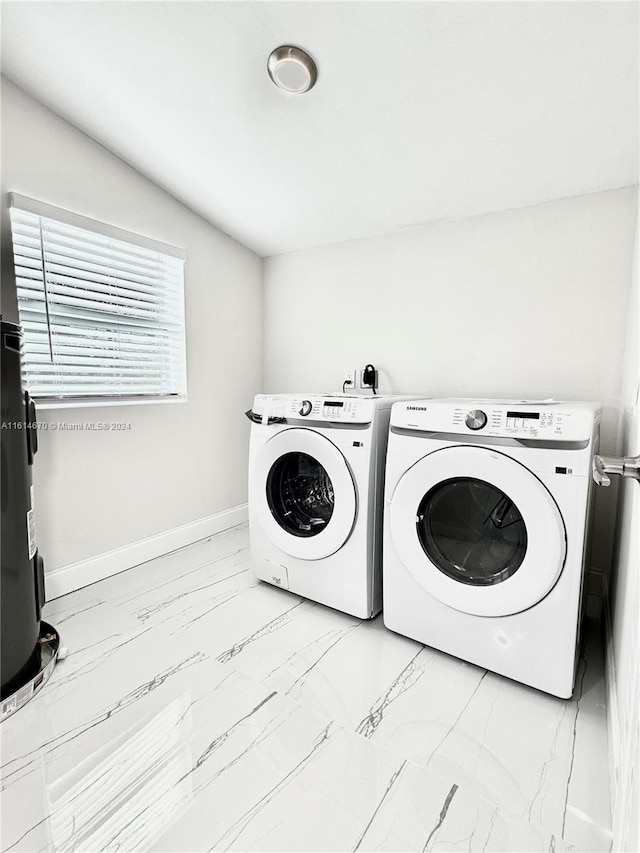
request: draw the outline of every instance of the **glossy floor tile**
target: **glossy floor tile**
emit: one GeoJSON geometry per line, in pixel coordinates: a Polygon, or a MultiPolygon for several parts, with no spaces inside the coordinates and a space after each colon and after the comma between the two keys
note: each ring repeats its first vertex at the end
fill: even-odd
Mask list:
{"type": "Polygon", "coordinates": [[[2,850],[46,851],[152,850],[387,851],[606,851],[610,846],[605,706],[599,636],[593,625],[581,659],[575,698],[567,703],[517,684],[387,631],[380,618],[366,623],[256,581],[250,573],[247,528],[241,526],[47,604],[44,617],[58,628],[69,656],[58,664],[48,685],[30,704],[2,724],[2,850]]]}

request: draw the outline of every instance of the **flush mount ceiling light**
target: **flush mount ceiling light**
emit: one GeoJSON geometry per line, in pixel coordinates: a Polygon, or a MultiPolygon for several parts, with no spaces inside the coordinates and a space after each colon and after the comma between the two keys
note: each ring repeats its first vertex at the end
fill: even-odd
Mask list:
{"type": "Polygon", "coordinates": [[[269,57],[267,66],[269,75],[274,84],[281,89],[288,92],[300,94],[308,91],[314,86],[317,79],[317,67],[310,55],[300,48],[288,45],[284,45],[275,49],[269,57]]]}

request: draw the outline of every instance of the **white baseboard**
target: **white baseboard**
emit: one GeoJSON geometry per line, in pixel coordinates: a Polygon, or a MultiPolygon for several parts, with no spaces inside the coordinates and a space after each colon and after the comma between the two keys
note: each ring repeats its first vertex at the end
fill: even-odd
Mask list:
{"type": "Polygon", "coordinates": [[[45,575],[46,599],[51,600],[101,580],[230,528],[246,521],[248,516],[246,503],[198,520],[96,556],[50,572],[45,575]]]}

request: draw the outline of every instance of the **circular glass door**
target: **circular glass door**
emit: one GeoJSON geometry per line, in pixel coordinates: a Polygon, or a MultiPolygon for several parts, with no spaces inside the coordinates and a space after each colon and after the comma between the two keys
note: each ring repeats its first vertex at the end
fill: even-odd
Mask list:
{"type": "Polygon", "coordinates": [[[427,592],[452,608],[478,616],[502,616],[520,612],[539,602],[555,584],[563,568],[566,555],[566,533],[560,512],[550,492],[535,474],[515,459],[493,449],[456,445],[435,451],[420,459],[402,475],[392,494],[389,512],[389,531],[395,551],[406,569],[427,592]]]}
{"type": "Polygon", "coordinates": [[[276,521],[286,531],[298,537],[308,537],[315,536],[322,532],[330,521],[333,514],[335,501],[333,485],[326,470],[317,459],[305,453],[296,451],[284,454],[273,464],[267,478],[266,489],[267,500],[276,521]]]}
{"type": "Polygon", "coordinates": [[[259,449],[250,466],[249,487],[249,500],[252,512],[263,530],[277,547],[291,556],[312,560],[322,559],[336,552],[349,538],[355,522],[357,507],[356,489],[350,469],[341,451],[328,438],[312,429],[292,428],[282,429],[259,449]]]}
{"type": "Polygon", "coordinates": [[[517,571],[523,562],[527,548],[527,532],[523,517],[515,503],[502,491],[490,483],[469,477],[460,477],[446,480],[432,488],[423,498],[419,505],[416,524],[419,541],[426,555],[437,568],[447,576],[457,581],[474,586],[485,586],[505,581],[517,571]]]}

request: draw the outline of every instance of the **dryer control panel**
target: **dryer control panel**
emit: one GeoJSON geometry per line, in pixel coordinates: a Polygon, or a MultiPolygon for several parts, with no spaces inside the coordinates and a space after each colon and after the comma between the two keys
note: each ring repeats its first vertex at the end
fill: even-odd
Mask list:
{"type": "Polygon", "coordinates": [[[391,426],[433,433],[451,433],[464,435],[489,436],[546,441],[588,441],[592,434],[594,421],[599,418],[600,410],[597,404],[549,401],[505,401],[450,399],[443,400],[395,403],[391,416],[391,426]]]}
{"type": "MultiPolygon", "coordinates": [[[[452,412],[451,425],[458,428],[464,424],[470,431],[510,437],[541,438],[556,439],[565,435],[567,431],[571,432],[573,413],[567,410],[563,411],[547,412],[541,409],[511,409],[495,408],[485,405],[486,411],[477,408],[466,412],[464,407],[458,407],[452,412]]],[[[576,440],[573,436],[570,440],[576,440]]]]}

